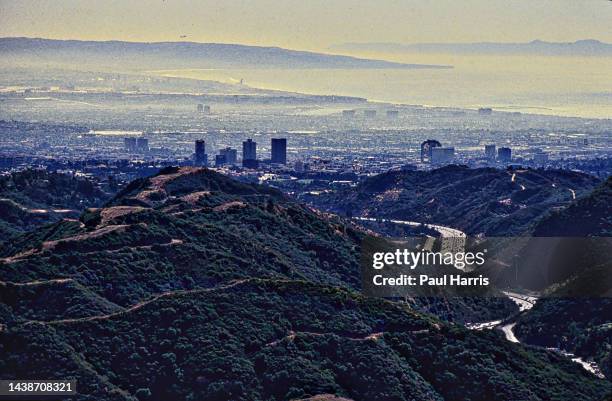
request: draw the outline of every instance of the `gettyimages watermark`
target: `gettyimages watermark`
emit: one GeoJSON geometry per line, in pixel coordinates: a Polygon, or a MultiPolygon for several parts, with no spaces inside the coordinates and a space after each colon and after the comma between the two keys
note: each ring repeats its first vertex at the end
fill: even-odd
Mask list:
{"type": "Polygon", "coordinates": [[[453,296],[486,297],[502,296],[502,290],[519,289],[536,293],[541,296],[558,297],[612,297],[612,237],[494,237],[490,238],[472,237],[424,237],[396,238],[367,237],[362,244],[361,266],[363,291],[366,295],[381,297],[453,296]]]}

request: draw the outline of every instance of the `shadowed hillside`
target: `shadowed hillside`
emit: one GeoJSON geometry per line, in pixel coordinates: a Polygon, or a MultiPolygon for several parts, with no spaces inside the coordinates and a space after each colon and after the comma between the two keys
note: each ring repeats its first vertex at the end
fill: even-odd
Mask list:
{"type": "Polygon", "coordinates": [[[541,220],[534,229],[534,235],[539,236],[564,236],[571,237],[596,236],[607,237],[612,236],[612,177],[609,177],[606,181],[597,187],[594,191],[583,197],[581,197],[575,202],[565,208],[555,211],[541,220]]]}
{"type": "Polygon", "coordinates": [[[331,395],[352,400],[426,401],[433,400],[598,400],[611,390],[609,383],[594,377],[572,361],[550,352],[509,343],[498,332],[476,332],[416,311],[404,304],[365,297],[359,294],[359,246],[364,233],[344,221],[297,204],[275,190],[261,186],[241,183],[204,168],[167,168],[155,176],[133,182],[101,208],[87,210],[78,221],[62,221],[18,239],[0,264],[2,295],[0,299],[0,378],[78,378],[79,392],[75,400],[255,400],[324,399],[331,395]]]}
{"type": "Polygon", "coordinates": [[[166,169],[154,177],[134,181],[103,208],[91,209],[82,214],[79,227],[70,221],[62,221],[46,235],[32,235],[16,239],[0,270],[0,280],[17,282],[61,278],[73,278],[112,302],[125,306],[164,291],[209,286],[228,280],[249,277],[275,277],[307,280],[351,287],[359,286],[358,253],[360,233],[336,220],[331,220],[285,198],[280,192],[266,187],[241,183],[206,169],[166,169]]]}
{"type": "Polygon", "coordinates": [[[548,400],[599,399],[609,389],[606,384],[591,377],[575,364],[552,353],[526,349],[506,341],[494,332],[472,332],[440,323],[396,304],[365,298],[343,290],[300,282],[249,280],[234,282],[211,289],[165,296],[132,310],[104,317],[18,326],[3,336],[3,347],[11,352],[2,365],[21,377],[35,375],[43,377],[83,377],[81,391],[98,399],[141,400],[189,399],[194,400],[284,400],[331,393],[354,400],[508,400],[515,399],[548,400]]]}
{"type": "Polygon", "coordinates": [[[77,218],[85,207],[97,206],[109,198],[109,194],[104,192],[96,186],[96,182],[89,179],[69,176],[63,174],[51,173],[41,170],[26,170],[5,175],[0,177],[0,243],[9,236],[27,231],[43,224],[59,220],[65,217],[77,218]]]}
{"type": "Polygon", "coordinates": [[[460,166],[449,166],[430,171],[393,171],[370,177],[356,187],[314,199],[315,205],[323,209],[349,215],[388,218],[446,225],[473,234],[483,233],[492,236],[506,236],[515,235],[525,231],[540,218],[553,210],[570,204],[574,197],[588,193],[599,183],[596,178],[580,173],[557,170],[501,170],[490,168],[471,169],[460,166]]]}
{"type": "MultiPolygon", "coordinates": [[[[584,358],[596,361],[608,378],[612,377],[612,325],[609,320],[612,315],[612,300],[609,293],[602,293],[599,298],[586,298],[574,295],[582,293],[582,288],[596,289],[600,287],[605,290],[612,286],[612,263],[603,263],[583,266],[579,263],[575,263],[575,273],[567,280],[549,290],[549,297],[538,301],[536,305],[519,319],[516,328],[516,334],[522,341],[543,346],[556,347],[569,351],[584,358]]],[[[600,239],[592,238],[590,242],[597,244],[605,241],[609,244],[612,228],[612,179],[609,178],[592,192],[563,209],[554,212],[542,219],[534,228],[534,235],[543,236],[576,237],[603,237],[600,239]]],[[[610,255],[607,253],[600,256],[609,261],[610,255]]],[[[609,246],[602,252],[609,252],[609,246]]]]}

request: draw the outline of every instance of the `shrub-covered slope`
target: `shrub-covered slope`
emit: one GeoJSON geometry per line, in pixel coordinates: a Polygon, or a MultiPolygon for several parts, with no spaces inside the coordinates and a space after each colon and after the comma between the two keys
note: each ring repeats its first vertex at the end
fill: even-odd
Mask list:
{"type": "Polygon", "coordinates": [[[580,173],[557,170],[501,170],[490,168],[472,169],[460,166],[449,166],[429,171],[393,171],[370,177],[356,187],[315,198],[314,202],[318,207],[344,214],[396,219],[446,225],[473,234],[483,233],[492,236],[507,236],[522,233],[532,224],[555,208],[570,204],[574,195],[580,196],[591,191],[599,182],[596,178],[580,173]]]}
{"type": "MultiPolygon", "coordinates": [[[[211,170],[189,169],[168,169],[156,176],[132,182],[103,208],[89,210],[81,216],[81,221],[62,221],[16,238],[3,250],[4,265],[0,272],[0,280],[20,282],[25,281],[70,278],[112,302],[126,306],[163,291],[210,286],[225,280],[248,277],[275,277],[301,279],[352,288],[360,287],[359,260],[360,240],[363,234],[340,220],[317,212],[287,199],[279,192],[268,187],[241,183],[211,170]]],[[[495,305],[478,305],[476,301],[455,299],[438,307],[430,302],[416,303],[444,318],[460,322],[498,319],[513,312],[514,303],[496,298],[495,305]]]]}
{"type": "Polygon", "coordinates": [[[359,289],[359,246],[362,233],[344,222],[291,201],[273,189],[238,182],[206,169],[166,169],[156,176],[133,182],[104,207],[86,211],[77,222],[65,220],[18,238],[0,262],[1,295],[0,302],[0,378],[78,378],[78,400],[290,400],[330,394],[353,400],[598,400],[611,390],[609,383],[595,378],[567,359],[548,352],[509,343],[496,332],[473,332],[414,311],[402,304],[363,297],[353,290],[359,289]]]}
{"type": "Polygon", "coordinates": [[[603,237],[589,239],[590,244],[601,245],[602,249],[598,253],[599,258],[609,262],[594,265],[575,263],[575,271],[569,279],[548,290],[549,296],[538,301],[533,308],[520,317],[514,330],[518,338],[527,343],[564,349],[586,359],[595,360],[606,376],[612,379],[612,298],[609,292],[612,287],[612,263],[610,259],[612,227],[612,177],[605,182],[589,194],[578,199],[566,208],[554,212],[542,219],[534,228],[533,233],[538,236],[559,237],[603,237]],[[580,296],[586,293],[585,288],[601,296],[598,298],[580,296]]]}
{"type": "Polygon", "coordinates": [[[612,316],[612,300],[608,298],[564,298],[552,297],[545,299],[539,300],[533,308],[519,318],[515,327],[515,334],[522,342],[542,346],[559,348],[575,354],[586,360],[592,360],[596,362],[606,377],[612,377],[612,322],[610,316],[612,316]]]}
{"type": "Polygon", "coordinates": [[[338,220],[334,220],[286,199],[280,192],[266,187],[243,184],[217,173],[203,169],[169,169],[156,176],[134,182],[102,208],[89,210],[81,216],[81,222],[63,221],[16,239],[0,263],[0,280],[10,282],[26,282],[38,280],[71,279],[113,303],[127,306],[164,291],[208,287],[227,280],[251,277],[271,277],[301,279],[354,288],[359,286],[358,251],[360,233],[338,220]]]}
{"type": "Polygon", "coordinates": [[[580,198],[565,208],[556,210],[551,213],[538,222],[533,231],[535,236],[555,236],[578,237],[591,236],[612,237],[612,177],[610,177],[590,193],[580,198]]]}
{"type": "MultiPolygon", "coordinates": [[[[3,351],[10,350],[8,357],[3,358],[0,367],[21,377],[50,377],[85,376],[80,392],[100,399],[185,400],[286,400],[332,393],[353,400],[569,400],[598,400],[610,390],[609,385],[581,370],[579,366],[555,354],[524,348],[506,341],[494,332],[472,332],[457,326],[453,327],[414,312],[401,305],[360,296],[348,291],[304,282],[249,279],[194,292],[169,294],[128,311],[99,318],[17,326],[2,336],[3,351]]],[[[83,394],[76,399],[89,399],[83,394]]]]}
{"type": "Polygon", "coordinates": [[[0,176],[0,243],[4,242],[7,237],[31,230],[43,224],[59,220],[65,217],[77,217],[85,207],[97,206],[109,198],[108,194],[99,189],[93,180],[54,173],[49,173],[43,170],[27,170],[0,176]]]}

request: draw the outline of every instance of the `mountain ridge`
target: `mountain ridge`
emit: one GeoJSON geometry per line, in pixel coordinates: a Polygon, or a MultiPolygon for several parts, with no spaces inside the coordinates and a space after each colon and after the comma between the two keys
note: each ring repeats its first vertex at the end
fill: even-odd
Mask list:
{"type": "Polygon", "coordinates": [[[86,210],[76,222],[63,220],[39,230],[41,235],[17,243],[0,262],[0,334],[0,378],[78,378],[80,400],[164,401],[169,399],[204,400],[278,401],[331,394],[357,401],[505,400],[566,401],[577,399],[597,401],[611,391],[611,384],[593,376],[566,358],[547,351],[513,344],[494,331],[477,332],[417,311],[403,303],[368,297],[359,292],[359,247],[363,234],[346,221],[314,210],[266,186],[243,183],[205,168],[169,167],[150,177],[136,180],[101,207],[86,210]]]}
{"type": "Polygon", "coordinates": [[[344,43],[330,46],[329,49],[335,51],[376,51],[396,53],[422,52],[427,53],[442,52],[440,53],[475,54],[526,54],[557,55],[602,56],[612,56],[612,44],[593,39],[585,39],[572,42],[548,42],[537,39],[529,42],[477,42],[455,43],[423,43],[405,44],[393,42],[360,42],[344,43]]]}
{"type": "Polygon", "coordinates": [[[111,196],[96,186],[97,182],[86,179],[68,175],[37,170],[24,170],[0,176],[0,244],[4,243],[13,235],[25,232],[43,224],[57,221],[65,217],[77,218],[81,214],[83,204],[92,206],[101,204],[111,196]]]}
{"type": "Polygon", "coordinates": [[[448,66],[400,63],[381,60],[375,60],[307,51],[292,50],[276,47],[253,46],[236,44],[185,42],[140,42],[63,40],[21,37],[0,37],[0,53],[16,61],[43,61],[49,63],[67,64],[67,60],[73,63],[77,61],[81,64],[114,67],[119,63],[122,67],[151,69],[152,64],[157,69],[208,68],[323,68],[451,68],[448,66]]]}
{"type": "Polygon", "coordinates": [[[269,279],[249,279],[198,293],[159,298],[140,308],[106,318],[17,325],[1,337],[0,346],[12,351],[0,364],[22,375],[79,377],[82,388],[77,399],[160,400],[175,398],[194,400],[284,400],[330,393],[356,401],[375,399],[387,401],[465,400],[466,396],[475,401],[495,399],[564,400],[598,400],[610,390],[610,385],[589,375],[573,362],[549,352],[521,347],[508,342],[495,332],[477,332],[450,325],[413,311],[401,304],[366,297],[348,290],[301,281],[269,279]],[[554,385],[541,386],[541,380],[554,385]]]}
{"type": "Polygon", "coordinates": [[[489,236],[503,236],[516,235],[526,231],[531,224],[554,208],[569,205],[574,196],[579,197],[591,191],[599,184],[599,180],[586,174],[560,170],[473,168],[464,166],[450,165],[427,171],[391,171],[370,177],[354,187],[309,199],[315,207],[344,215],[405,220],[445,225],[473,234],[483,233],[489,236]]]}

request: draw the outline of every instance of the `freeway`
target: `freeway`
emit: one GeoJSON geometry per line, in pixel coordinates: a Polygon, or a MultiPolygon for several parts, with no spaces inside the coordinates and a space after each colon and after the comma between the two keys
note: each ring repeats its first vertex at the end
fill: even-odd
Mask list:
{"type": "Polygon", "coordinates": [[[460,230],[453,228],[440,225],[410,221],[399,220],[393,219],[375,218],[369,217],[354,217],[353,219],[362,221],[383,222],[389,222],[394,224],[398,224],[411,226],[416,227],[420,226],[422,224],[426,227],[434,230],[440,233],[441,237],[445,237],[449,238],[453,237],[460,238],[465,238],[466,234],[460,230]]]}
{"type": "MultiPolygon", "coordinates": [[[[448,252],[455,253],[464,252],[467,238],[466,234],[460,230],[445,226],[435,224],[423,223],[423,225],[428,228],[437,231],[442,239],[440,252],[444,253],[448,252]]],[[[394,224],[405,225],[416,227],[420,226],[422,223],[418,222],[392,219],[365,217],[354,217],[353,219],[361,221],[384,222],[389,222],[394,224]]]]}
{"type": "MultiPolygon", "coordinates": [[[[515,343],[520,343],[513,330],[516,324],[516,317],[532,308],[536,303],[538,298],[534,296],[507,291],[502,292],[519,306],[519,313],[504,320],[498,320],[489,322],[477,323],[470,323],[466,324],[467,328],[474,330],[494,329],[496,328],[502,331],[507,341],[515,343]]],[[[563,355],[569,358],[574,362],[579,364],[586,370],[600,378],[606,378],[599,367],[594,361],[586,361],[579,357],[573,354],[558,348],[546,348],[549,350],[563,355]]]]}

